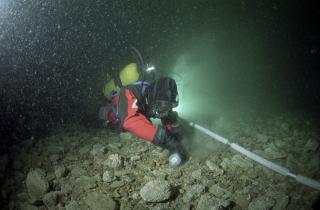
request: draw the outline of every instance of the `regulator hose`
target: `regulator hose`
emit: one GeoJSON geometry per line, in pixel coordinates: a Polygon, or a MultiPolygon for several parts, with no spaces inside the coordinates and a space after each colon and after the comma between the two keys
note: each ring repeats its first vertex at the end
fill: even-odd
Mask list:
{"type": "Polygon", "coordinates": [[[132,51],[132,53],[136,60],[138,64],[138,69],[139,73],[141,76],[144,81],[145,73],[143,70],[145,67],[145,63],[141,54],[139,50],[135,47],[131,45],[130,46],[130,47],[132,51]]]}

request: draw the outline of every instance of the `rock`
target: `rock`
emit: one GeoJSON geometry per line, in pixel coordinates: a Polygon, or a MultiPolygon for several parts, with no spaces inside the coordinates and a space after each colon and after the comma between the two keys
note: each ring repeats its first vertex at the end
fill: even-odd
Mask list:
{"type": "Polygon", "coordinates": [[[96,178],[94,177],[82,176],[78,178],[77,178],[75,182],[75,185],[76,189],[80,190],[84,190],[85,191],[89,189],[92,189],[96,187],[96,178]]]}
{"type": "MultiPolygon", "coordinates": [[[[121,203],[120,206],[120,210],[134,210],[132,207],[125,203],[121,203]]],[[[160,209],[163,210],[167,210],[165,209],[160,209]]]]}
{"type": "Polygon", "coordinates": [[[285,148],[287,144],[287,143],[285,139],[280,139],[282,140],[276,140],[274,141],[274,145],[279,148],[285,148]]]}
{"type": "MultiPolygon", "coordinates": [[[[163,170],[159,169],[161,170],[156,170],[152,171],[153,176],[156,177],[157,177],[158,180],[166,180],[168,176],[168,174],[172,175],[169,173],[168,172],[168,171],[163,170]]],[[[154,178],[152,177],[150,177],[150,180],[154,180],[154,178]]]]}
{"type": "Polygon", "coordinates": [[[139,194],[140,193],[134,192],[131,196],[131,198],[136,200],[137,199],[140,197],[139,194]]]}
{"type": "Polygon", "coordinates": [[[280,151],[273,143],[272,143],[267,146],[267,147],[264,151],[268,159],[276,159],[285,158],[286,156],[286,154],[285,153],[280,151]]]}
{"type": "Polygon", "coordinates": [[[123,164],[122,158],[121,158],[119,154],[111,154],[108,158],[104,163],[104,165],[106,165],[112,168],[120,168],[123,164]]]}
{"type": "Polygon", "coordinates": [[[69,180],[65,178],[61,178],[63,179],[58,180],[61,190],[61,191],[63,194],[67,194],[71,193],[72,189],[72,186],[69,180]]]}
{"type": "Polygon", "coordinates": [[[120,139],[125,140],[131,140],[133,138],[133,134],[129,132],[121,132],[120,135],[120,139]]]}
{"type": "Polygon", "coordinates": [[[114,143],[112,144],[108,144],[108,149],[112,151],[119,152],[121,147],[122,147],[122,144],[118,143],[114,143]]]}
{"type": "Polygon", "coordinates": [[[117,177],[121,177],[131,173],[133,172],[130,170],[116,170],[115,172],[114,170],[114,175],[117,177]]]}
{"type": "Polygon", "coordinates": [[[141,159],[141,156],[137,155],[132,156],[130,157],[130,161],[136,161],[141,159]]]}
{"type": "Polygon", "coordinates": [[[228,209],[228,208],[231,204],[231,202],[229,201],[221,201],[214,198],[206,194],[201,196],[198,202],[198,204],[196,208],[196,210],[221,210],[228,209]]]}
{"type": "Polygon", "coordinates": [[[261,143],[265,144],[266,143],[267,143],[269,139],[268,136],[260,133],[256,133],[256,137],[258,142],[261,143]]]}
{"type": "Polygon", "coordinates": [[[116,181],[109,185],[110,188],[113,189],[121,187],[125,185],[125,182],[123,181],[116,181]]]}
{"type": "Polygon", "coordinates": [[[112,194],[112,197],[115,198],[120,198],[121,196],[118,190],[114,190],[112,194]]]}
{"type": "Polygon", "coordinates": [[[49,182],[51,182],[55,179],[55,175],[54,172],[48,172],[46,176],[46,180],[49,182]]]}
{"type": "Polygon", "coordinates": [[[26,180],[26,184],[29,196],[30,196],[32,202],[34,202],[38,200],[42,200],[42,199],[45,194],[49,189],[49,184],[45,177],[46,175],[45,171],[39,168],[35,168],[37,169],[31,169],[28,174],[26,180]]]}
{"type": "Polygon", "coordinates": [[[116,210],[117,206],[114,200],[110,197],[104,194],[96,192],[92,192],[88,194],[85,199],[85,203],[89,206],[91,210],[107,210],[105,209],[112,210],[116,210]]]}
{"type": "Polygon", "coordinates": [[[60,155],[58,154],[63,155],[65,151],[65,150],[63,146],[55,145],[48,145],[47,150],[48,153],[51,154],[56,154],[60,155]]]}
{"type": "Polygon", "coordinates": [[[187,191],[184,195],[182,199],[185,203],[188,203],[193,200],[198,198],[205,190],[205,187],[203,185],[197,184],[196,185],[192,185],[187,191]]]}
{"type": "Polygon", "coordinates": [[[166,160],[168,157],[169,156],[165,157],[167,155],[163,152],[167,150],[163,150],[163,148],[159,147],[151,147],[153,148],[151,152],[150,153],[151,157],[156,160],[163,159],[165,158],[166,160]]]}
{"type": "Polygon", "coordinates": [[[253,162],[251,160],[247,159],[240,155],[234,155],[232,158],[232,164],[233,164],[240,167],[244,169],[251,168],[253,167],[253,162]]]}
{"type": "Polygon", "coordinates": [[[206,195],[202,195],[199,200],[197,205],[196,210],[211,210],[213,206],[215,206],[217,202],[215,201],[217,200],[212,199],[209,195],[205,194],[206,195]]]}
{"type": "Polygon", "coordinates": [[[230,194],[232,193],[222,188],[217,185],[213,185],[209,188],[209,192],[211,193],[218,198],[220,198],[225,200],[231,197],[232,194],[230,194]]]}
{"type": "Polygon", "coordinates": [[[72,162],[78,161],[78,157],[75,155],[71,153],[70,153],[66,155],[64,159],[67,161],[72,162]]]}
{"type": "Polygon", "coordinates": [[[273,210],[280,210],[287,209],[287,208],[289,201],[289,197],[286,195],[279,197],[276,199],[276,203],[272,209],[273,210]]]}
{"type": "Polygon", "coordinates": [[[295,169],[299,164],[295,155],[291,154],[287,154],[289,155],[287,156],[285,165],[286,167],[291,169],[291,168],[295,169]]]}
{"type": "Polygon", "coordinates": [[[29,203],[23,203],[19,204],[19,210],[38,210],[38,208],[36,206],[28,204],[29,203]]]}
{"type": "Polygon", "coordinates": [[[275,204],[275,200],[270,197],[266,196],[261,196],[257,198],[255,198],[250,204],[249,203],[248,210],[270,210],[275,204]]]}
{"type": "Polygon", "coordinates": [[[248,197],[247,195],[237,194],[235,194],[234,197],[235,202],[239,207],[240,205],[241,209],[248,209],[249,202],[248,197]]]}
{"type": "Polygon", "coordinates": [[[224,171],[223,170],[219,168],[220,167],[212,162],[213,161],[207,160],[206,163],[207,167],[208,165],[209,170],[213,172],[213,177],[220,176],[218,175],[223,175],[224,171]]]}
{"type": "Polygon", "coordinates": [[[305,150],[309,151],[313,151],[313,152],[317,151],[317,150],[319,146],[319,141],[318,141],[314,139],[309,139],[305,145],[305,147],[304,145],[305,150]]]}
{"type": "Polygon", "coordinates": [[[50,192],[44,195],[43,200],[44,204],[49,208],[49,207],[53,207],[57,204],[60,197],[60,196],[64,195],[59,191],[53,191],[55,192],[50,192]]]}
{"type": "Polygon", "coordinates": [[[79,202],[73,201],[73,200],[69,202],[71,203],[68,203],[65,207],[66,210],[88,210],[88,207],[83,204],[79,202]]]}
{"type": "MultiPolygon", "coordinates": [[[[275,200],[276,203],[275,204],[272,209],[273,210],[278,210],[287,209],[287,207],[289,202],[289,198],[284,192],[278,191],[268,191],[266,194],[266,196],[270,197],[275,200]]],[[[282,187],[281,189],[283,189],[282,187]]]]}
{"type": "Polygon", "coordinates": [[[140,148],[139,146],[135,152],[135,154],[136,154],[140,155],[145,153],[149,150],[148,147],[142,146],[140,148]]]}
{"type": "Polygon", "coordinates": [[[311,170],[309,171],[315,171],[316,174],[319,170],[320,168],[320,151],[319,154],[316,156],[312,158],[311,159],[309,165],[310,163],[310,166],[311,170]]]}
{"type": "Polygon", "coordinates": [[[64,177],[64,176],[66,172],[66,168],[62,165],[57,165],[59,166],[55,166],[54,169],[54,173],[56,178],[58,179],[64,177]]]}
{"type": "Polygon", "coordinates": [[[170,151],[169,150],[161,149],[163,150],[159,153],[157,154],[159,154],[158,158],[162,160],[168,160],[170,155],[170,151]]]}
{"type": "Polygon", "coordinates": [[[226,168],[232,167],[232,163],[230,159],[228,158],[224,158],[220,164],[220,166],[224,169],[228,169],[226,168]]]}
{"type": "Polygon", "coordinates": [[[28,193],[24,192],[20,192],[22,193],[18,193],[16,196],[17,200],[21,201],[25,202],[23,201],[27,202],[29,198],[28,193]]]}
{"type": "Polygon", "coordinates": [[[86,172],[81,166],[75,165],[70,166],[68,167],[70,171],[72,176],[77,177],[78,177],[82,176],[86,174],[86,172]]]}
{"type": "Polygon", "coordinates": [[[50,155],[49,158],[51,162],[58,162],[56,161],[60,160],[61,156],[60,154],[52,154],[54,155],[50,155]]]}
{"type": "Polygon", "coordinates": [[[111,171],[108,171],[108,170],[104,172],[103,177],[104,178],[102,178],[104,182],[111,182],[115,180],[117,178],[113,175],[115,174],[111,171]]]}
{"type": "Polygon", "coordinates": [[[97,173],[99,174],[94,175],[93,177],[96,181],[97,182],[101,182],[102,180],[101,174],[97,173]]]}
{"type": "Polygon", "coordinates": [[[171,186],[168,181],[162,180],[154,180],[147,183],[142,187],[140,191],[140,195],[144,201],[149,202],[160,202],[168,200],[171,196],[171,186]]]}
{"type": "Polygon", "coordinates": [[[81,155],[87,155],[85,154],[89,153],[90,149],[88,146],[83,146],[85,147],[80,148],[79,153],[81,155]]]}
{"type": "Polygon", "coordinates": [[[104,165],[106,160],[105,159],[103,156],[95,156],[94,159],[94,165],[100,166],[99,167],[104,165]]]}
{"type": "Polygon", "coordinates": [[[102,140],[99,136],[95,136],[92,138],[92,142],[98,142],[102,140]]]}
{"type": "Polygon", "coordinates": [[[216,209],[220,209],[224,210],[231,206],[231,201],[227,200],[220,200],[217,206],[216,205],[216,209]]]}
{"type": "Polygon", "coordinates": [[[93,146],[93,147],[91,151],[90,150],[90,154],[94,156],[101,155],[102,155],[106,153],[106,147],[99,143],[98,143],[94,145],[93,146]]]}
{"type": "Polygon", "coordinates": [[[202,172],[201,169],[197,169],[199,170],[196,170],[191,173],[191,177],[197,180],[201,180],[202,176],[202,172]]]}
{"type": "MultiPolygon", "coordinates": [[[[308,209],[306,208],[306,203],[301,203],[302,196],[300,195],[295,195],[290,198],[290,201],[287,207],[288,210],[304,210],[308,209]]],[[[312,209],[311,207],[307,208],[311,210],[312,209]]],[[[317,205],[317,203],[315,207],[319,207],[317,205]]],[[[319,209],[317,208],[312,208],[315,209],[319,209]]]]}

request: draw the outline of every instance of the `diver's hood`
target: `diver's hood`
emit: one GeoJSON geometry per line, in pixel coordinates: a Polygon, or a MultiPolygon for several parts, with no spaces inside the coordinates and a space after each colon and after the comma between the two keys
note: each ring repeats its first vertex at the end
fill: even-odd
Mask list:
{"type": "Polygon", "coordinates": [[[151,84],[147,90],[146,94],[146,98],[148,107],[148,115],[151,117],[157,118],[161,118],[165,117],[172,108],[177,107],[179,102],[178,99],[178,94],[176,82],[171,78],[167,77],[163,77],[156,80],[151,84]]]}

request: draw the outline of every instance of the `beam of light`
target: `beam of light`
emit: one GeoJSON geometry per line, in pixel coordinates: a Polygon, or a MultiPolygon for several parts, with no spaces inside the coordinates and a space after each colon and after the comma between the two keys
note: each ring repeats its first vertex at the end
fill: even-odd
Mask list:
{"type": "MultiPolygon", "coordinates": [[[[218,68],[215,62],[211,59],[203,59],[196,56],[194,52],[190,51],[190,52],[180,55],[172,69],[170,76],[176,81],[179,95],[179,105],[173,110],[178,112],[179,116],[187,120],[197,120],[195,119],[209,120],[214,118],[218,115],[222,113],[221,102],[219,98],[219,93],[217,87],[218,76],[216,70],[218,68]]],[[[208,53],[204,52],[201,57],[206,57],[208,53]]]]}
{"type": "Polygon", "coordinates": [[[184,118],[189,118],[192,113],[192,109],[193,105],[192,101],[188,100],[188,86],[191,81],[193,69],[189,66],[187,65],[186,56],[182,55],[178,59],[175,65],[171,74],[171,77],[176,80],[178,90],[179,98],[179,104],[176,108],[172,109],[180,114],[178,115],[184,118]]]}
{"type": "Polygon", "coordinates": [[[184,89],[183,87],[185,82],[184,77],[183,71],[185,70],[186,65],[183,57],[180,57],[176,63],[173,69],[171,77],[176,81],[177,85],[178,92],[179,96],[179,104],[175,109],[174,107],[174,111],[176,111],[179,113],[183,113],[183,111],[185,107],[184,99],[184,95],[183,91],[184,89]]]}

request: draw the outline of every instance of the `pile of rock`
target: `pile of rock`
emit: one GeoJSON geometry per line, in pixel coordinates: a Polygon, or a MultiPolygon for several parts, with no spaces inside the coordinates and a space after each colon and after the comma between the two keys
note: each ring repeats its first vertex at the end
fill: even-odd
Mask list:
{"type": "MultiPolygon", "coordinates": [[[[167,163],[168,152],[126,133],[120,136],[104,129],[87,129],[79,128],[72,131],[58,131],[53,135],[39,141],[32,146],[14,153],[19,155],[12,157],[5,155],[0,156],[0,173],[3,178],[10,162],[10,176],[5,176],[5,182],[2,187],[2,196],[7,202],[4,208],[28,210],[39,209],[80,210],[90,209],[97,210],[108,209],[112,210],[119,209],[125,210],[136,209],[194,209],[198,210],[215,209],[298,209],[311,209],[311,205],[320,193],[286,178],[260,166],[243,156],[228,149],[217,150],[199,159],[194,152],[190,150],[190,158],[186,164],[177,168],[170,167],[167,163]]],[[[308,175],[319,179],[319,140],[312,130],[308,131],[302,130],[293,132],[294,125],[283,119],[274,119],[274,123],[255,119],[251,124],[244,121],[240,124],[244,129],[237,127],[232,135],[239,145],[247,145],[250,149],[278,163],[304,172],[308,171],[308,175]],[[278,125],[282,130],[276,129],[270,125],[278,125]],[[256,133],[257,130],[263,130],[263,133],[256,133]],[[280,137],[284,140],[279,142],[280,137]],[[299,148],[301,152],[297,153],[299,148]]],[[[205,138],[199,134],[198,138],[205,138]]]]}

